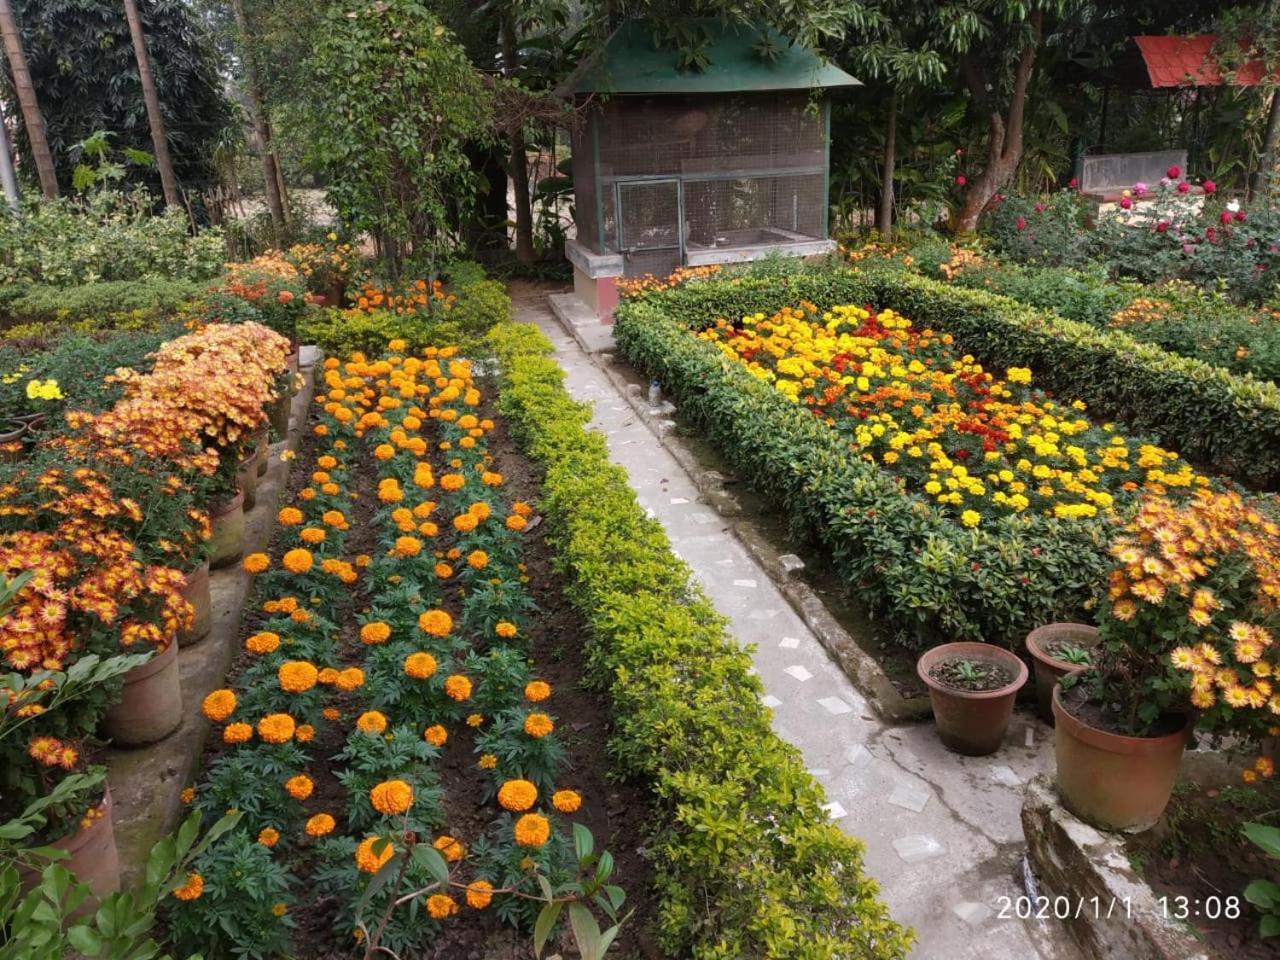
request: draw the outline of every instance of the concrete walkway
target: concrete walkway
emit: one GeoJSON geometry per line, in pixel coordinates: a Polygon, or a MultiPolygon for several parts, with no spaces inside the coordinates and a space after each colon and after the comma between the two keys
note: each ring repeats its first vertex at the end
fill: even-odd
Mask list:
{"type": "Polygon", "coordinates": [[[692,480],[634,412],[610,380],[559,325],[541,295],[515,290],[517,320],[534,323],[552,340],[571,395],[594,404],[593,426],[607,436],[611,458],[626,469],[642,505],[662,523],[672,542],[743,644],[755,644],[754,662],[764,684],[778,734],[801,749],[813,775],[825,786],[834,822],[866,843],[868,871],[878,880],[895,919],[916,929],[920,942],[913,956],[927,960],[1078,960],[1082,956],[1057,921],[1018,920],[1012,908],[1001,918],[1002,899],[1023,896],[1023,840],[1019,814],[1025,781],[1052,767],[1051,730],[1029,715],[1016,715],[1006,746],[994,758],[962,758],[943,749],[929,723],[895,726],[882,722],[714,510],[701,501],[692,480]]]}

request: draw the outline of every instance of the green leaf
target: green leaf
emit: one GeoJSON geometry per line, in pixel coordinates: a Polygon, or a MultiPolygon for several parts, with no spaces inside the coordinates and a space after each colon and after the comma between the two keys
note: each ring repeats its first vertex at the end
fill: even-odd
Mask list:
{"type": "Polygon", "coordinates": [[[103,946],[102,938],[91,928],[84,925],[75,925],[66,930],[66,938],[69,944],[78,952],[88,957],[97,957],[103,946]]]}
{"type": "Polygon", "coordinates": [[[564,902],[553,902],[543,907],[535,921],[533,936],[533,945],[535,957],[539,957],[560,915],[564,902]]]}
{"type": "Polygon", "coordinates": [[[603,949],[599,925],[589,908],[581,902],[575,901],[569,904],[569,917],[576,944],[583,960],[603,960],[603,949]]]}
{"type": "Polygon", "coordinates": [[[422,844],[418,844],[413,847],[412,854],[412,859],[425,869],[435,882],[439,883],[443,887],[449,883],[449,867],[441,853],[433,847],[422,844]]]}
{"type": "Polygon", "coordinates": [[[1264,879],[1256,879],[1249,883],[1244,892],[1245,900],[1264,910],[1268,910],[1280,905],[1280,884],[1264,879]]]}
{"type": "Polygon", "coordinates": [[[1262,917],[1259,926],[1260,935],[1264,938],[1268,938],[1280,935],[1280,916],[1273,914],[1267,914],[1262,917]]]}
{"type": "Polygon", "coordinates": [[[580,863],[584,863],[593,852],[594,842],[592,832],[585,826],[576,822],[572,824],[575,850],[575,854],[580,863]]]}
{"type": "Polygon", "coordinates": [[[1280,828],[1270,826],[1255,822],[1248,822],[1243,825],[1242,830],[1247,839],[1267,853],[1270,857],[1280,858],[1280,828]]]}

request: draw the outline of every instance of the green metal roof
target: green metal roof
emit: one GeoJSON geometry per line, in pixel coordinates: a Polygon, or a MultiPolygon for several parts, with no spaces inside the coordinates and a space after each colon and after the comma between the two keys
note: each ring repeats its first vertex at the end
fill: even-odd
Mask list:
{"type": "Polygon", "coordinates": [[[826,63],[807,48],[797,45],[770,27],[748,27],[710,18],[690,20],[690,24],[703,30],[709,39],[703,51],[710,64],[701,71],[678,69],[679,55],[675,48],[655,46],[652,25],[640,19],[625,20],[610,37],[602,50],[582,62],[557,90],[563,96],[592,93],[607,94],[692,94],[802,90],[860,85],[859,81],[833,64],[826,63]],[[773,61],[761,57],[755,49],[766,35],[780,53],[773,61]]]}

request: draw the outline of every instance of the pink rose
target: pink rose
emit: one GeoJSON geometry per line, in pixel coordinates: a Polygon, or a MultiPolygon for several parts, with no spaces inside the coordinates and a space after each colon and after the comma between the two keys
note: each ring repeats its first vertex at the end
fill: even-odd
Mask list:
{"type": "Polygon", "coordinates": [[[1078,178],[1073,176],[1068,182],[1068,189],[1078,189],[1079,185],[1078,178]]]}
{"type": "Polygon", "coordinates": [[[1178,192],[1184,194],[1190,191],[1190,185],[1185,181],[1180,181],[1177,185],[1178,192]]]}
{"type": "Polygon", "coordinates": [[[1173,165],[1166,170],[1166,176],[1171,180],[1175,180],[1179,178],[1182,172],[1179,166],[1173,165]]]}
{"type": "Polygon", "coordinates": [[[1040,213],[1044,211],[1045,207],[1043,203],[1036,203],[1034,206],[1034,210],[1036,213],[1040,213]]]}
{"type": "Polygon", "coordinates": [[[1159,233],[1163,233],[1167,232],[1169,226],[1169,222],[1161,220],[1157,223],[1155,227],[1155,231],[1159,233]]]}
{"type": "Polygon", "coordinates": [[[1230,211],[1225,210],[1220,213],[1219,222],[1225,225],[1231,223],[1233,218],[1230,211]]]}
{"type": "Polygon", "coordinates": [[[1184,253],[1189,255],[1193,253],[1194,249],[1193,245],[1189,243],[1184,243],[1183,246],[1184,253]]]}
{"type": "Polygon", "coordinates": [[[1026,222],[1025,218],[1020,216],[1016,221],[1016,228],[1019,232],[1025,230],[1026,226],[1026,222]]]}
{"type": "Polygon", "coordinates": [[[1130,209],[1132,206],[1132,200],[1127,197],[1122,197],[1119,202],[1119,206],[1124,209],[1130,209]]]}
{"type": "Polygon", "coordinates": [[[1234,220],[1238,222],[1244,222],[1246,219],[1246,213],[1244,210],[1240,210],[1234,213],[1234,220]]]}
{"type": "Polygon", "coordinates": [[[963,187],[967,184],[967,180],[966,175],[960,174],[955,177],[955,184],[958,186],[963,187]]]}
{"type": "Polygon", "coordinates": [[[1148,185],[1144,182],[1140,181],[1134,184],[1133,189],[1134,193],[1139,196],[1144,194],[1149,190],[1148,185]]]}

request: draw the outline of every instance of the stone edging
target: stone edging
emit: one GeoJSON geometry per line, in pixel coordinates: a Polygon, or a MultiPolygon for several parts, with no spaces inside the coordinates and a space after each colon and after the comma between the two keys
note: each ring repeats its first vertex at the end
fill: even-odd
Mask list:
{"type": "MultiPolygon", "coordinates": [[[[237,650],[243,610],[253,583],[238,562],[210,572],[213,624],[209,635],[191,646],[179,648],[179,665],[183,710],[183,722],[173,733],[156,743],[134,749],[108,749],[105,760],[113,798],[113,825],[119,854],[123,889],[129,889],[140,883],[151,847],[176,827],[184,812],[181,791],[195,780],[210,726],[199,707],[207,693],[223,684],[237,650]]],[[[256,508],[246,512],[244,553],[266,550],[275,524],[275,506],[288,481],[292,461],[279,457],[284,448],[297,454],[314,389],[316,365],[301,369],[303,384],[293,399],[287,436],[272,447],[269,471],[258,480],[256,508]]]]}
{"type": "Polygon", "coordinates": [[[1152,888],[1132,869],[1119,837],[1101,832],[1079,820],[1063,807],[1048,775],[1042,775],[1029,782],[1024,798],[1021,817],[1032,867],[1045,888],[1039,891],[1051,916],[1057,906],[1071,915],[1062,919],[1086,955],[1101,960],[1211,960],[1209,951],[1187,926],[1163,916],[1152,888]]]}
{"type": "Polygon", "coordinates": [[[555,317],[583,350],[584,354],[601,370],[651,432],[691,478],[704,500],[720,515],[751,556],[765,571],[799,616],[813,632],[830,655],[883,719],[897,722],[924,719],[932,714],[928,697],[904,698],[873,657],[866,653],[832,615],[816,592],[796,575],[805,565],[797,555],[780,553],[754,522],[742,515],[741,505],[733,494],[725,490],[721,474],[703,469],[692,452],[675,431],[676,422],[669,417],[674,407],[650,409],[638,384],[627,383],[614,367],[613,354],[595,352],[582,340],[572,321],[563,316],[553,298],[548,297],[555,317]]]}

